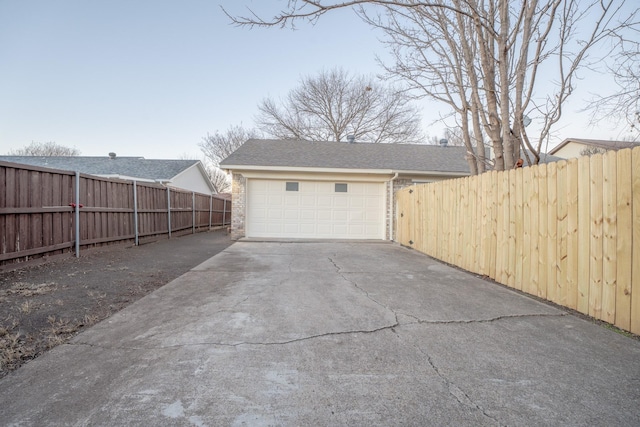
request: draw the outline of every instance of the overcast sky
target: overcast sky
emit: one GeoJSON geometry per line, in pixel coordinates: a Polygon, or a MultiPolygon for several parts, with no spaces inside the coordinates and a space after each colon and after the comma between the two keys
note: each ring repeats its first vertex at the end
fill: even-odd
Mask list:
{"type": "MultiPolygon", "coordinates": [[[[206,134],[240,124],[251,128],[258,103],[265,97],[281,97],[296,85],[301,75],[312,75],[325,68],[342,67],[354,73],[371,74],[381,73],[374,55],[385,57],[385,53],[374,32],[348,10],[327,14],[314,26],[300,24],[297,31],[273,29],[248,29],[234,27],[220,9],[223,4],[230,12],[243,13],[245,5],[263,11],[275,11],[287,1],[267,0],[54,0],[0,0],[0,155],[33,142],[51,141],[80,150],[82,155],[107,155],[111,150],[122,156],[141,156],[153,158],[201,157],[198,144],[206,134]]],[[[552,145],[568,137],[616,139],[626,135],[617,130],[604,126],[589,128],[586,114],[578,112],[588,95],[585,91],[565,111],[565,119],[552,145]]],[[[426,134],[441,137],[445,125],[437,124],[427,128],[440,114],[438,107],[424,103],[423,114],[426,134]]],[[[587,86],[599,82],[579,82],[587,86]]]]}

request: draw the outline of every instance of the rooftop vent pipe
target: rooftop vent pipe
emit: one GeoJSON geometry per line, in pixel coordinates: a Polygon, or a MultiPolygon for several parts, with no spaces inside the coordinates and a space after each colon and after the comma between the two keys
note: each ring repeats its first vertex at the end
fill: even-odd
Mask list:
{"type": "Polygon", "coordinates": [[[355,143],[355,136],[353,135],[347,135],[347,139],[348,143],[355,143]]]}
{"type": "Polygon", "coordinates": [[[115,159],[116,157],[116,153],[114,152],[109,152],[108,154],[111,159],[115,159]]]}

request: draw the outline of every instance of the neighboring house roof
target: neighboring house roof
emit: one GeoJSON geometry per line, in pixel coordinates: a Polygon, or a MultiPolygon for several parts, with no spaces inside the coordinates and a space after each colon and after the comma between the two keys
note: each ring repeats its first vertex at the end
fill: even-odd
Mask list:
{"type": "MultiPolygon", "coordinates": [[[[548,153],[540,153],[539,155],[540,157],[539,164],[543,164],[557,162],[566,159],[556,156],[552,155],[548,153]]],[[[530,152],[529,155],[529,159],[533,160],[533,156],[530,152]]],[[[524,163],[526,167],[527,165],[526,159],[524,163]]]]}
{"type": "Polygon", "coordinates": [[[443,146],[412,144],[388,144],[329,142],[315,142],[295,140],[268,140],[250,139],[220,163],[220,166],[226,169],[241,169],[245,167],[319,168],[340,169],[383,170],[398,172],[411,172],[415,171],[428,172],[456,173],[469,174],[469,166],[465,158],[467,148],[458,146],[443,146]]]}
{"type": "Polygon", "coordinates": [[[171,181],[191,168],[198,168],[212,191],[214,193],[214,188],[207,176],[204,168],[199,160],[180,160],[148,159],[141,157],[114,157],[56,156],[0,156],[1,161],[16,163],[62,170],[77,171],[82,173],[107,177],[117,177],[127,179],[134,179],[167,183],[171,181]]]}
{"type": "Polygon", "coordinates": [[[578,144],[597,148],[601,148],[607,150],[618,150],[626,148],[634,148],[640,146],[640,142],[624,141],[602,140],[584,139],[580,139],[570,138],[566,139],[556,147],[549,151],[549,154],[553,155],[569,144],[574,143],[578,144]]]}

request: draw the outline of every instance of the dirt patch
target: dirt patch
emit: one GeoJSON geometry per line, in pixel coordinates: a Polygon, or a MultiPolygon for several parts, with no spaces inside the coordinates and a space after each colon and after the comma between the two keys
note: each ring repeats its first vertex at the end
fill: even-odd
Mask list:
{"type": "Polygon", "coordinates": [[[0,378],[30,360],[52,348],[67,341],[81,330],[102,320],[181,275],[229,246],[232,242],[224,231],[215,231],[162,240],[138,246],[124,245],[104,247],[85,251],[80,258],[59,258],[42,263],[0,273],[0,378]]]}

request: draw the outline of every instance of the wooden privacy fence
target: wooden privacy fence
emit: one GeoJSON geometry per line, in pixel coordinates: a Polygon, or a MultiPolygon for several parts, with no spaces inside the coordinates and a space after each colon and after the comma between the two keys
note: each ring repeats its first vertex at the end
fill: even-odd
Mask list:
{"type": "Polygon", "coordinates": [[[81,248],[123,241],[134,241],[137,245],[140,238],[151,238],[164,235],[191,233],[230,224],[231,214],[231,201],[218,196],[197,193],[174,189],[150,183],[108,179],[78,173],[0,162],[0,265],[28,260],[33,257],[69,252],[75,252],[77,257],[81,248]]]}
{"type": "Polygon", "coordinates": [[[498,282],[610,323],[622,329],[640,334],[640,147],[553,163],[502,172],[488,172],[482,175],[413,186],[400,190],[397,196],[397,240],[402,244],[475,273],[488,276],[498,282]]]}

